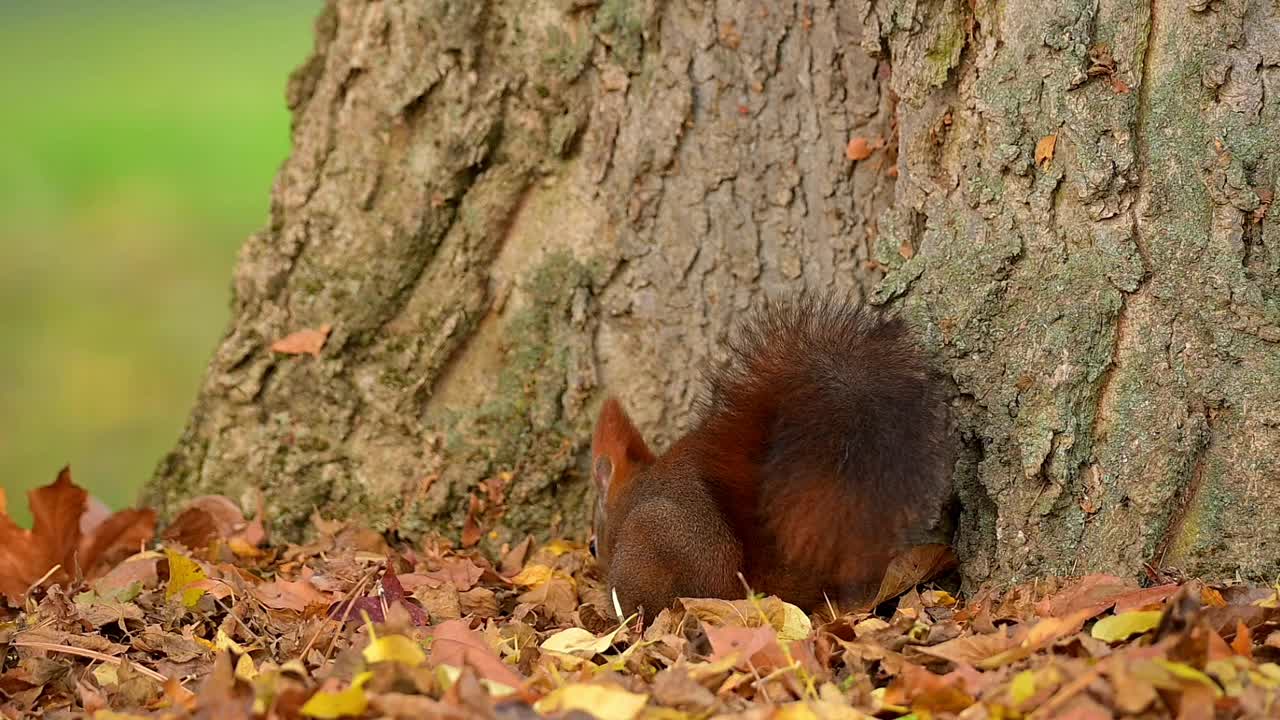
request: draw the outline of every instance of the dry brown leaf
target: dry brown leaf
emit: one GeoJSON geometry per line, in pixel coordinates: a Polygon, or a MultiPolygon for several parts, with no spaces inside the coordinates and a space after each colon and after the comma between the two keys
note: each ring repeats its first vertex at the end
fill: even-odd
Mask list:
{"type": "Polygon", "coordinates": [[[272,351],[283,354],[309,354],[318,357],[333,326],[326,323],[315,329],[305,329],[294,332],[274,342],[271,346],[272,351]]]}
{"type": "Polygon", "coordinates": [[[473,494],[469,498],[468,511],[464,521],[464,526],[462,531],[461,540],[463,547],[472,547],[476,545],[484,534],[479,525],[476,516],[478,514],[480,502],[477,496],[473,494]]]}
{"type": "Polygon", "coordinates": [[[252,595],[269,608],[281,610],[291,610],[297,612],[305,612],[309,607],[329,604],[330,598],[321,593],[306,579],[294,581],[278,579],[253,588],[252,595]]]}
{"type": "Polygon", "coordinates": [[[955,566],[956,560],[954,553],[948,546],[939,544],[917,545],[893,559],[888,567],[880,588],[873,602],[863,605],[868,609],[899,595],[918,584],[925,582],[955,566]]]}
{"type": "Polygon", "coordinates": [[[439,587],[446,583],[451,583],[460,593],[473,588],[485,570],[466,557],[453,557],[443,561],[440,569],[422,573],[418,576],[434,583],[434,587],[439,587]]]}
{"type": "Polygon", "coordinates": [[[126,509],[111,515],[81,538],[77,557],[86,579],[93,579],[126,558],[141,550],[151,541],[155,534],[156,516],[152,509],[126,509]]]}
{"type": "Polygon", "coordinates": [[[1041,617],[1066,615],[1086,609],[1092,610],[1095,616],[1109,609],[1121,598],[1130,595],[1137,589],[1134,581],[1116,576],[1103,574],[1096,574],[1083,577],[1065,589],[1038,603],[1034,608],[1041,617]]]}
{"type": "Polygon", "coordinates": [[[245,526],[246,520],[238,505],[233,501],[223,496],[209,495],[195,498],[189,501],[168,526],[163,535],[165,539],[179,543],[191,550],[203,550],[216,541],[226,541],[245,526]]]}
{"type": "Polygon", "coordinates": [[[433,638],[428,663],[432,666],[447,664],[457,667],[471,667],[480,677],[515,688],[522,687],[524,679],[500,659],[480,634],[470,629],[467,620],[450,620],[435,627],[432,633],[433,638]]]}
{"type": "Polygon", "coordinates": [[[136,583],[139,589],[153,589],[159,585],[159,574],[158,567],[163,555],[153,552],[148,552],[133,557],[120,564],[93,582],[92,586],[100,597],[112,597],[127,590],[136,583]]]}
{"type": "Polygon", "coordinates": [[[867,138],[860,136],[855,136],[849,140],[846,149],[846,158],[851,161],[857,162],[868,158],[872,153],[873,149],[867,138]]]}
{"type": "Polygon", "coordinates": [[[1043,169],[1048,166],[1051,162],[1054,156],[1057,138],[1056,134],[1043,137],[1036,144],[1034,156],[1036,165],[1043,169]]]}
{"type": "Polygon", "coordinates": [[[1175,594],[1180,586],[1176,584],[1167,584],[1134,591],[1117,598],[1114,605],[1115,614],[1120,614],[1136,610],[1152,609],[1162,605],[1166,599],[1175,594]]]}
{"type": "Polygon", "coordinates": [[[1251,629],[1241,620],[1237,622],[1236,634],[1231,645],[1232,651],[1237,655],[1252,660],[1253,658],[1252,647],[1253,645],[1251,629]]]}
{"type": "Polygon", "coordinates": [[[917,652],[947,660],[958,664],[975,665],[1008,650],[1018,642],[1008,634],[1007,627],[1002,627],[997,633],[963,636],[931,646],[921,646],[914,648],[917,652]]]}
{"type": "Polygon", "coordinates": [[[128,510],[104,517],[99,509],[85,524],[91,531],[82,535],[81,524],[89,505],[87,492],[72,482],[69,467],[64,467],[51,485],[35,489],[27,493],[34,523],[30,530],[19,528],[7,515],[0,515],[0,593],[14,603],[19,602],[29,588],[53,569],[58,568],[46,578],[46,582],[65,584],[76,578],[97,576],[101,571],[100,563],[117,561],[138,549],[153,537],[155,517],[152,510],[128,510]]]}

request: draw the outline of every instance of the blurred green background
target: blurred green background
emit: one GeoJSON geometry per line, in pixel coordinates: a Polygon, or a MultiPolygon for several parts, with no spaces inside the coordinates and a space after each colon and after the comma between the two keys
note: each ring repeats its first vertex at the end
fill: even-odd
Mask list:
{"type": "Polygon", "coordinates": [[[319,0],[167,0],[50,0],[43,3],[0,3],[0,237],[0,482],[8,496],[9,512],[28,523],[25,490],[51,482],[62,465],[70,462],[75,480],[115,508],[133,504],[140,486],[181,431],[207,361],[226,324],[232,263],[243,238],[266,223],[271,182],[289,147],[289,117],[283,101],[287,74],[308,56],[319,0]]]}

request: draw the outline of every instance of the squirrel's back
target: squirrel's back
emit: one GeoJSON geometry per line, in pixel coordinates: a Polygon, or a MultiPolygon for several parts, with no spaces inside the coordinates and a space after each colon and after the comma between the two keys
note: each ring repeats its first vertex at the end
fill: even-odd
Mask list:
{"type": "Polygon", "coordinates": [[[830,296],[803,295],[793,300],[769,303],[750,317],[730,344],[730,361],[710,373],[695,427],[661,456],[654,456],[616,399],[606,401],[593,440],[593,473],[597,489],[596,534],[602,563],[626,613],[645,606],[651,616],[679,595],[741,596],[740,572],[753,590],[776,595],[810,610],[830,602],[847,607],[873,598],[891,559],[913,545],[939,541],[939,523],[950,495],[951,464],[945,398],[913,333],[901,318],[830,296]]]}
{"type": "Polygon", "coordinates": [[[909,545],[930,541],[950,492],[951,458],[947,443],[946,402],[924,354],[906,323],[899,317],[831,296],[809,296],[769,304],[749,319],[731,344],[729,364],[712,372],[696,429],[691,433],[706,481],[721,500],[729,521],[744,540],[745,575],[755,588],[811,604],[817,600],[814,578],[827,578],[825,592],[832,602],[856,602],[875,592],[889,560],[909,545]]]}

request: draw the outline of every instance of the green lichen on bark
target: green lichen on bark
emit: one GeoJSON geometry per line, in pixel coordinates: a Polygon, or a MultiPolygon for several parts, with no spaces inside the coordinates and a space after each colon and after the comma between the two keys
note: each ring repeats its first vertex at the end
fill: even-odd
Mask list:
{"type": "Polygon", "coordinates": [[[426,508],[411,510],[409,516],[421,518],[405,526],[406,531],[421,530],[443,518],[454,528],[461,528],[469,509],[467,476],[501,482],[503,497],[496,505],[489,503],[479,520],[496,530],[496,542],[509,541],[521,532],[543,529],[552,518],[563,531],[578,531],[585,521],[582,478],[566,477],[578,460],[578,454],[590,432],[589,415],[566,415],[563,402],[576,370],[569,356],[582,347],[587,326],[586,304],[590,299],[592,275],[587,265],[565,252],[554,252],[529,272],[520,290],[520,306],[503,321],[500,368],[487,401],[473,408],[457,408],[444,412],[445,450],[451,461],[442,478],[447,487],[455,489],[447,502],[435,504],[445,515],[434,520],[426,508]]]}

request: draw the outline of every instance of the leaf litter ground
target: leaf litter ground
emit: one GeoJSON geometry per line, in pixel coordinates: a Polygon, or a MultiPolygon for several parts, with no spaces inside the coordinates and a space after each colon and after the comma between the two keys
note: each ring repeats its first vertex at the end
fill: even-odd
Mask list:
{"type": "Polygon", "coordinates": [[[30,493],[35,527],[24,531],[9,520],[0,495],[0,589],[10,605],[0,625],[0,715],[9,718],[423,718],[432,717],[767,718],[1280,718],[1280,614],[1276,588],[1152,580],[1151,587],[1110,575],[1046,579],[1018,587],[983,590],[962,600],[944,590],[915,588],[871,612],[807,616],[773,597],[732,601],[691,599],[659,614],[645,629],[612,620],[610,599],[584,546],[572,542],[522,543],[493,558],[440,541],[394,546],[371,530],[316,518],[313,541],[303,545],[276,545],[226,497],[199,497],[156,539],[154,514],[142,509],[110,515],[64,474],[54,484],[30,493]]]}

